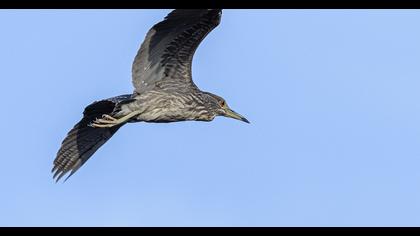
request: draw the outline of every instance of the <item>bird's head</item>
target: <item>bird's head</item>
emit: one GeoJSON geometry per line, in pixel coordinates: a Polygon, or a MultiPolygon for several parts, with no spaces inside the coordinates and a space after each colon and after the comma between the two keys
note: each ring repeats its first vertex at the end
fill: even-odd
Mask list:
{"type": "Polygon", "coordinates": [[[248,123],[250,123],[246,118],[232,110],[227,104],[225,100],[221,97],[214,94],[208,93],[206,93],[210,96],[208,100],[210,108],[213,112],[214,116],[223,116],[239,120],[248,123]]]}

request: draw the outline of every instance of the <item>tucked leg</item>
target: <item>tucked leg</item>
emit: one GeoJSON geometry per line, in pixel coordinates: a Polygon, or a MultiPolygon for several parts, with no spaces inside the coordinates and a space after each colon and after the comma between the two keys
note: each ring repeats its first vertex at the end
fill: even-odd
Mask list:
{"type": "Polygon", "coordinates": [[[107,128],[115,126],[126,122],[133,117],[141,113],[141,111],[137,110],[138,111],[134,111],[118,119],[115,118],[109,115],[103,115],[101,119],[97,119],[90,124],[89,126],[96,128],[107,128]]]}

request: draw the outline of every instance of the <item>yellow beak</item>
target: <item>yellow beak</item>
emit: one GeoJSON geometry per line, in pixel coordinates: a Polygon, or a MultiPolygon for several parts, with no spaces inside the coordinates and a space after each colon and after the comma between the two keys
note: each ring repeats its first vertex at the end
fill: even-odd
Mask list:
{"type": "Polygon", "coordinates": [[[225,112],[224,116],[239,120],[247,123],[250,123],[246,118],[239,114],[229,108],[226,108],[225,110],[226,114],[225,112]]]}

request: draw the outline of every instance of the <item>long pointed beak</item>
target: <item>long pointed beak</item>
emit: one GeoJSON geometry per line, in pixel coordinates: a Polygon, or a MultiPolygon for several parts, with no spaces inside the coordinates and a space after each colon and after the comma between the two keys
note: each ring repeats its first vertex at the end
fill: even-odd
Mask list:
{"type": "Polygon", "coordinates": [[[250,123],[246,118],[232,110],[228,108],[224,110],[226,111],[226,112],[224,116],[239,120],[247,123],[250,123]]]}

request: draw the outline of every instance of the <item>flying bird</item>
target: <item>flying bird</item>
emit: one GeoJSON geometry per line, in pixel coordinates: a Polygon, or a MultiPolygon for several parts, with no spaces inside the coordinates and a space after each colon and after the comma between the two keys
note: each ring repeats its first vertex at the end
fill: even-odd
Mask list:
{"type": "Polygon", "coordinates": [[[84,109],[83,117],[68,133],[63,141],[55,159],[52,171],[57,181],[70,172],[66,180],[71,176],[108,140],[126,123],[145,122],[172,122],[193,120],[200,121],[211,121],[217,116],[224,116],[240,120],[249,123],[247,119],[229,108],[225,100],[221,97],[211,93],[202,91],[193,83],[191,71],[193,56],[197,48],[206,35],[219,25],[222,13],[221,9],[210,9],[180,10],[176,9],[169,13],[163,20],[152,27],[148,32],[134,60],[132,67],[132,83],[134,87],[133,93],[114,97],[94,102],[84,109]]]}

